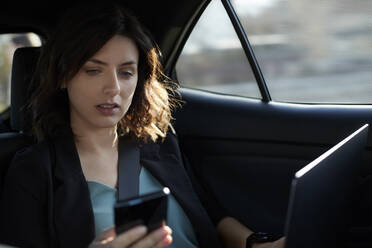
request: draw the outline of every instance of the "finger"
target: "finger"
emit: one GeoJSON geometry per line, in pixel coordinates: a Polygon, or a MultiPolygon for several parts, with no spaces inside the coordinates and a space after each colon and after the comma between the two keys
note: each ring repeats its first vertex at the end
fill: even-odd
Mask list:
{"type": "Polygon", "coordinates": [[[165,229],[168,233],[170,236],[172,233],[172,229],[168,226],[164,226],[165,229]]]}
{"type": "Polygon", "coordinates": [[[276,248],[284,248],[285,242],[285,237],[283,237],[273,243],[273,247],[276,248]]]}
{"type": "Polygon", "coordinates": [[[109,237],[115,237],[115,227],[113,226],[108,228],[107,228],[100,232],[98,236],[97,235],[96,240],[100,241],[103,240],[104,240],[109,237]]]}
{"type": "Polygon", "coordinates": [[[172,242],[173,240],[171,235],[172,233],[172,229],[168,226],[164,226],[164,228],[168,233],[168,234],[164,239],[157,243],[154,247],[157,248],[161,248],[169,246],[172,242]]]}
{"type": "Polygon", "coordinates": [[[147,232],[147,228],[144,226],[137,226],[117,236],[116,237],[111,243],[112,247],[125,247],[130,245],[134,243],[140,239],[141,238],[145,236],[147,232]]]}
{"type": "Polygon", "coordinates": [[[278,247],[284,247],[285,245],[286,240],[285,237],[282,237],[279,241],[280,246],[278,247]]]}
{"type": "Polygon", "coordinates": [[[171,235],[167,235],[166,237],[155,245],[154,248],[161,248],[169,246],[172,242],[173,240],[171,235]]]}
{"type": "Polygon", "coordinates": [[[112,241],[115,237],[115,231],[114,227],[110,227],[110,228],[105,229],[98,234],[90,245],[89,248],[100,247],[102,247],[102,245],[107,244],[112,241]]]}
{"type": "Polygon", "coordinates": [[[162,227],[154,231],[149,234],[144,238],[139,241],[132,246],[132,248],[136,248],[153,247],[166,238],[167,235],[169,235],[169,230],[166,229],[168,228],[162,227]]]}

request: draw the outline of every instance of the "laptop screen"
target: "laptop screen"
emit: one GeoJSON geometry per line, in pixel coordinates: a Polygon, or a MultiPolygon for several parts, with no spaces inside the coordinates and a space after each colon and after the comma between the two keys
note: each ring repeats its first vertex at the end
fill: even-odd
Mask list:
{"type": "Polygon", "coordinates": [[[361,165],[361,155],[366,144],[368,131],[368,125],[366,124],[333,147],[319,157],[297,172],[292,182],[292,185],[285,229],[286,243],[286,248],[300,248],[344,247],[350,223],[352,198],[353,192],[361,165]]]}

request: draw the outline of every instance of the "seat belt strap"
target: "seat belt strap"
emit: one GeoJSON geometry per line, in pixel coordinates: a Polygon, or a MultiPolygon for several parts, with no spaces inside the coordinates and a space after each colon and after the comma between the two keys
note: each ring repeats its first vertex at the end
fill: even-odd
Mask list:
{"type": "Polygon", "coordinates": [[[117,200],[120,201],[126,200],[126,199],[138,196],[139,192],[139,185],[140,163],[140,153],[138,145],[132,138],[128,136],[124,136],[119,139],[118,148],[118,196],[117,200]]]}

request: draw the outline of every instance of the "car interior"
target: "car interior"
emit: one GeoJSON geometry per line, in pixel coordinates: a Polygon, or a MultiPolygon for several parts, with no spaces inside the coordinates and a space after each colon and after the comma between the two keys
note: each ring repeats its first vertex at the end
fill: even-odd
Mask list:
{"type": "MultiPolygon", "coordinates": [[[[196,177],[203,187],[210,192],[225,209],[228,214],[238,219],[253,230],[283,234],[292,178],[297,171],[365,123],[372,124],[372,106],[368,105],[303,104],[284,102],[278,102],[271,100],[257,62],[232,7],[227,0],[222,0],[241,42],[250,65],[255,74],[263,99],[255,99],[188,88],[181,86],[180,90],[183,106],[176,110],[174,125],[182,151],[196,177]]],[[[132,10],[139,19],[152,33],[162,52],[165,71],[168,76],[177,82],[176,62],[194,26],[211,0],[153,1],[136,1],[124,0],[119,2],[132,10]]],[[[0,134],[0,191],[2,181],[12,157],[16,151],[35,141],[24,133],[31,128],[25,107],[30,95],[29,83],[41,48],[18,48],[14,56],[12,68],[10,109],[0,114],[5,127],[0,134]]],[[[75,1],[68,0],[47,6],[41,0],[25,2],[21,5],[13,1],[0,9],[0,33],[35,32],[45,41],[53,30],[58,16],[75,1]]],[[[372,247],[372,137],[370,134],[362,158],[362,168],[354,195],[352,220],[348,232],[347,248],[372,247]]]]}

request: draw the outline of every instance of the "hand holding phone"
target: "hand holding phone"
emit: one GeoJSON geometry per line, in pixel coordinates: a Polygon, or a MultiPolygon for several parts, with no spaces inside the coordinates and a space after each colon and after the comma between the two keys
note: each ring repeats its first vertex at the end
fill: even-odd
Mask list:
{"type": "Polygon", "coordinates": [[[166,187],[161,190],[156,192],[147,194],[137,197],[125,200],[126,201],[119,201],[114,205],[115,221],[115,229],[117,235],[139,225],[145,225],[150,232],[164,225],[167,215],[168,195],[170,194],[170,190],[166,187]]]}
{"type": "Polygon", "coordinates": [[[147,233],[147,228],[144,226],[137,226],[119,235],[116,236],[115,227],[103,230],[102,232],[98,234],[91,244],[90,243],[89,248],[96,248],[119,247],[126,248],[133,247],[134,244],[139,247],[156,247],[163,248],[169,246],[172,242],[172,237],[171,235],[172,231],[168,226],[164,226],[150,233],[147,233]],[[165,237],[165,232],[167,234],[165,237]]]}

